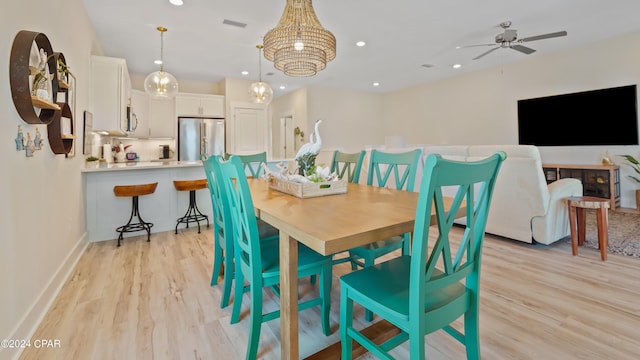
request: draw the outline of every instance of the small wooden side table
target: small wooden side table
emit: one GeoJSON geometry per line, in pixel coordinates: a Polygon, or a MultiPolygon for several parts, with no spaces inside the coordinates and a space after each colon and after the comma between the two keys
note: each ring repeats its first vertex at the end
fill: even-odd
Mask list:
{"type": "Polygon", "coordinates": [[[597,210],[598,245],[600,250],[602,260],[605,261],[607,257],[608,237],[608,210],[610,207],[609,199],[586,196],[580,197],[571,197],[567,198],[567,202],[569,214],[570,228],[572,249],[572,253],[575,257],[578,252],[578,245],[583,245],[585,240],[586,226],[586,222],[585,209],[593,209],[597,210]]]}

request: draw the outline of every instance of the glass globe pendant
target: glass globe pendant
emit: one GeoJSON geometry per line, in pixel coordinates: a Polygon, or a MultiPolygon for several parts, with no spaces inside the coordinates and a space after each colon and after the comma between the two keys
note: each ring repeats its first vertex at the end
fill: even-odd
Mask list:
{"type": "Polygon", "coordinates": [[[268,105],[272,101],[273,97],[273,91],[267,82],[262,82],[261,77],[261,51],[263,47],[262,45],[257,45],[259,52],[259,81],[251,84],[249,88],[249,94],[251,98],[253,103],[262,104],[268,105]]]}
{"type": "Polygon", "coordinates": [[[168,30],[163,27],[157,27],[157,30],[160,31],[161,37],[161,45],[160,70],[151,73],[145,78],[144,85],[144,89],[146,93],[152,96],[166,98],[172,98],[178,91],[178,83],[175,77],[171,74],[163,70],[164,61],[163,60],[163,34],[168,30]]]}

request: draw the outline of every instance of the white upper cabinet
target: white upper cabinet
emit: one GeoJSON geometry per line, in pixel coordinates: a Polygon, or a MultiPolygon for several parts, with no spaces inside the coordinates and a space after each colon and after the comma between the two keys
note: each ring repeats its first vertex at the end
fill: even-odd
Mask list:
{"type": "Polygon", "coordinates": [[[100,130],[107,130],[124,132],[127,126],[127,109],[130,101],[131,83],[125,59],[97,56],[92,56],[91,58],[93,109],[93,129],[100,130]]]}
{"type": "Polygon", "coordinates": [[[130,125],[128,125],[130,130],[128,135],[142,137],[148,136],[149,130],[149,105],[148,96],[145,92],[138,90],[131,90],[131,111],[129,118],[130,125]]]}
{"type": "Polygon", "coordinates": [[[174,138],[177,127],[177,118],[175,115],[173,99],[166,99],[150,97],[149,100],[149,137],[166,138],[174,138]]]}
{"type": "Polygon", "coordinates": [[[214,117],[220,118],[224,117],[224,96],[180,93],[175,98],[175,114],[178,116],[214,117]]]}

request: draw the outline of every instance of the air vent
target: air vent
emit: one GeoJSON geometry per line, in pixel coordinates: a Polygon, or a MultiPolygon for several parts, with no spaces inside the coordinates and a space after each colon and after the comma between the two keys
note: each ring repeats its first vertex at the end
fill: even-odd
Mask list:
{"type": "Polygon", "coordinates": [[[435,66],[436,65],[430,64],[422,64],[421,67],[427,68],[431,68],[435,66]]]}
{"type": "Polygon", "coordinates": [[[237,27],[244,28],[248,25],[245,23],[234,21],[226,19],[224,21],[223,19],[223,24],[237,27]]]}

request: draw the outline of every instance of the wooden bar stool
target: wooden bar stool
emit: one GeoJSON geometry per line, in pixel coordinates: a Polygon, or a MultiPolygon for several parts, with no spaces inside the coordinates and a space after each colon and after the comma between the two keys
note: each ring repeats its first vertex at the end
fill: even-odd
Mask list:
{"type": "Polygon", "coordinates": [[[138,202],[138,197],[140,196],[154,193],[158,183],[134,185],[126,185],[114,186],[114,192],[116,197],[132,197],[132,210],[128,223],[115,229],[119,234],[117,246],[119,247],[120,243],[123,238],[123,233],[127,232],[146,231],[148,235],[148,241],[150,241],[150,230],[154,223],[146,222],[140,217],[138,202]],[[132,223],[134,216],[138,218],[138,222],[132,223]]]}
{"type": "Polygon", "coordinates": [[[572,254],[575,256],[578,252],[578,245],[583,245],[585,240],[586,226],[586,222],[585,209],[593,209],[597,210],[598,245],[600,250],[602,261],[606,260],[607,256],[608,238],[608,210],[610,207],[610,203],[608,199],[586,196],[581,197],[571,197],[567,198],[567,202],[569,215],[572,249],[572,254]]]}
{"type": "Polygon", "coordinates": [[[196,190],[204,189],[208,188],[207,179],[201,179],[197,180],[174,180],[174,185],[177,191],[189,191],[190,200],[188,209],[184,216],[178,219],[175,229],[175,233],[178,234],[178,225],[185,222],[187,229],[190,222],[196,222],[198,225],[198,233],[200,233],[200,221],[206,220],[208,228],[209,226],[209,221],[208,216],[201,213],[196,204],[196,190]]]}

